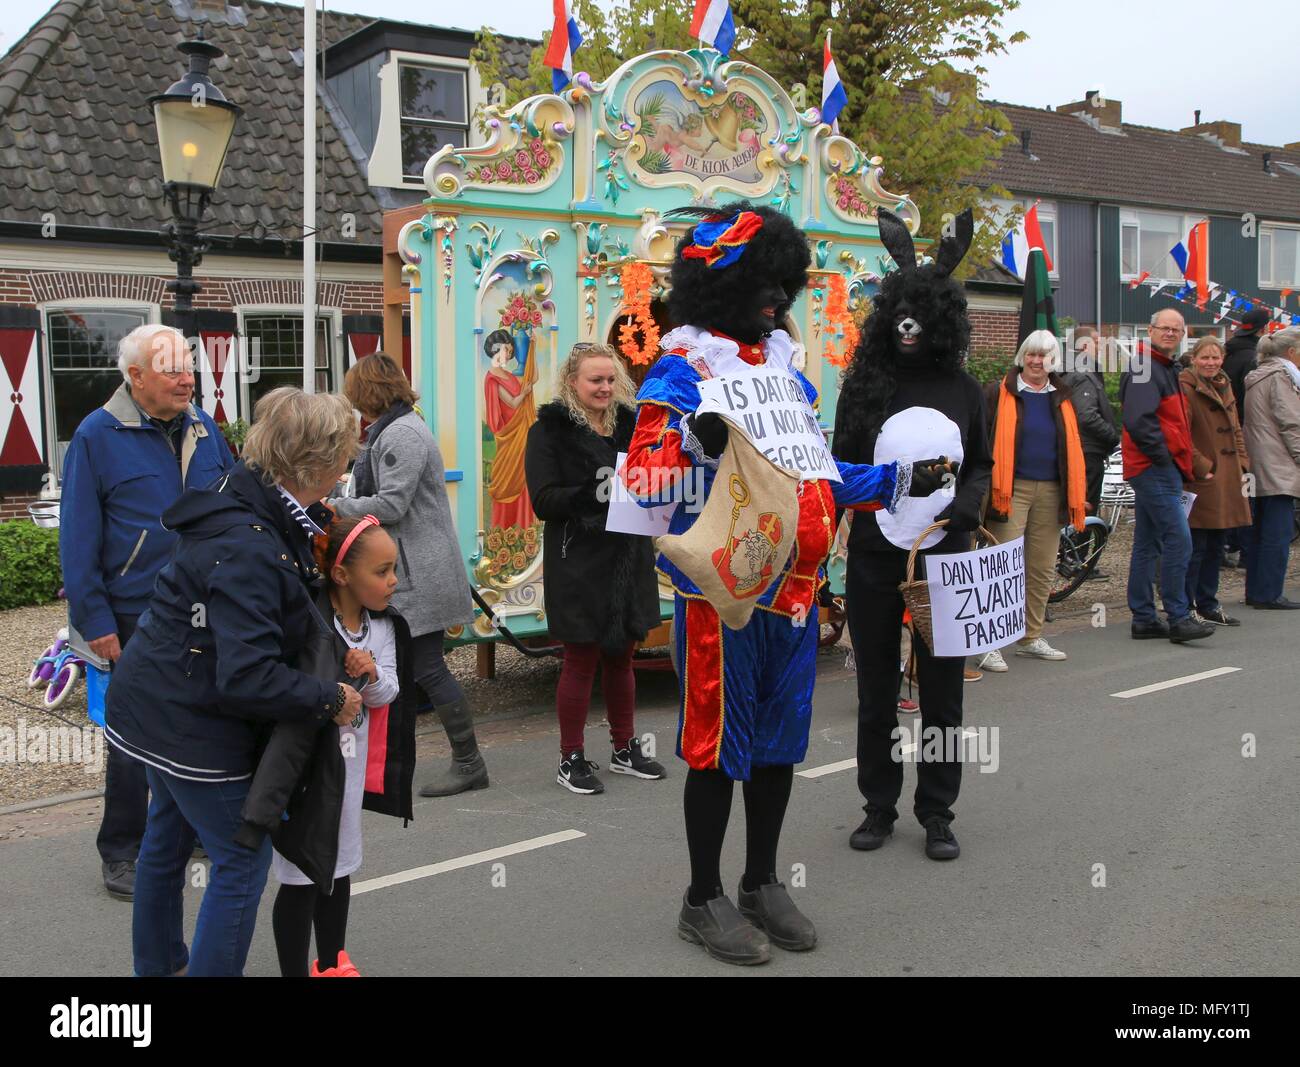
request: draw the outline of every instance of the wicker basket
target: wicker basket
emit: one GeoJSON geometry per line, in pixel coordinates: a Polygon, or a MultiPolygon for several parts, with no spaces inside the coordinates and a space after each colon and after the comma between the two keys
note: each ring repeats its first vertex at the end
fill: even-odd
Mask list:
{"type": "MultiPolygon", "coordinates": [[[[914,642],[919,635],[928,650],[933,648],[932,619],[928,580],[916,580],[914,576],[917,555],[925,538],[932,532],[948,525],[948,519],[935,522],[928,526],[918,535],[908,556],[905,580],[898,585],[911,617],[911,626],[914,642]]],[[[984,527],[980,525],[979,530],[988,545],[999,544],[998,540],[984,527]]]]}

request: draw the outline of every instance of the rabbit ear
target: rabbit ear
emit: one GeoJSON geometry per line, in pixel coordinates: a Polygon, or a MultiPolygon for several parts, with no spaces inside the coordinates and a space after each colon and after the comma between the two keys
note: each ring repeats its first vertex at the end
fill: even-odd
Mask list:
{"type": "Polygon", "coordinates": [[[953,236],[946,236],[941,239],[937,252],[935,262],[936,273],[944,278],[952,273],[963,259],[971,244],[974,230],[972,209],[968,208],[960,213],[954,221],[955,232],[953,236]]]}
{"type": "Polygon", "coordinates": [[[905,223],[899,216],[884,208],[879,208],[877,212],[877,222],[881,241],[901,272],[907,273],[916,269],[916,257],[913,239],[905,223]]]}

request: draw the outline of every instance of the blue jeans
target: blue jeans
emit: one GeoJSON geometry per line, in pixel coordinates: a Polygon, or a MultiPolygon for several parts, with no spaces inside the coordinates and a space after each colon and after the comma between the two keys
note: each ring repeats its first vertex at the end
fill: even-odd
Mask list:
{"type": "Polygon", "coordinates": [[[1246,599],[1251,602],[1272,602],[1282,597],[1289,556],[1289,547],[1293,530],[1294,498],[1285,495],[1258,496],[1251,501],[1254,521],[1247,549],[1246,599]]]}
{"type": "Polygon", "coordinates": [[[265,885],[271,857],[269,838],[256,853],[233,843],[251,779],[218,783],[190,781],[147,767],[147,777],[152,796],[137,865],[133,915],[133,945],[135,973],[140,976],[170,976],[188,964],[188,976],[241,976],[253,934],[259,901],[265,885]],[[199,912],[192,948],[187,952],[184,941],[183,896],[196,834],[210,857],[208,882],[199,912]]]}
{"type": "Polygon", "coordinates": [[[1182,479],[1177,467],[1171,464],[1166,466],[1152,466],[1129,480],[1135,495],[1135,530],[1126,597],[1135,623],[1149,625],[1158,621],[1152,590],[1158,556],[1160,561],[1160,590],[1164,608],[1170,623],[1174,624],[1188,617],[1190,612],[1186,591],[1187,571],[1192,549],[1191,534],[1181,501],[1182,479]]]}
{"type": "Polygon", "coordinates": [[[1221,607],[1218,598],[1222,553],[1229,530],[1192,528],[1192,548],[1186,583],[1188,604],[1202,613],[1216,611],[1221,607]]]}

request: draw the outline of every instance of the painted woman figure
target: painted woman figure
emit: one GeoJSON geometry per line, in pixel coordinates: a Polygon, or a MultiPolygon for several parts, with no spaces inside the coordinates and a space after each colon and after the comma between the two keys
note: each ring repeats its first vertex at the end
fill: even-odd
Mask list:
{"type": "Polygon", "coordinates": [[[536,380],[536,362],[534,356],[534,336],[530,331],[523,377],[515,376],[509,365],[518,358],[512,334],[505,330],[497,330],[489,334],[483,348],[492,363],[484,378],[485,419],[497,442],[488,489],[492,502],[490,528],[508,529],[513,526],[527,528],[536,522],[525,479],[524,458],[528,432],[537,419],[533,391],[536,380]]]}

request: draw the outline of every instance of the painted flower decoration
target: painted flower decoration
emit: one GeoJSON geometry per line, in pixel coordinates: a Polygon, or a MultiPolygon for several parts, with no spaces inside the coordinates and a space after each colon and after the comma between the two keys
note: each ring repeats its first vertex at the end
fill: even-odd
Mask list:
{"type": "Polygon", "coordinates": [[[512,177],[513,172],[509,162],[503,160],[497,164],[496,172],[499,177],[503,179],[508,179],[512,177]]]}

